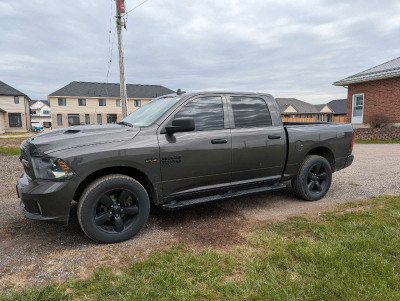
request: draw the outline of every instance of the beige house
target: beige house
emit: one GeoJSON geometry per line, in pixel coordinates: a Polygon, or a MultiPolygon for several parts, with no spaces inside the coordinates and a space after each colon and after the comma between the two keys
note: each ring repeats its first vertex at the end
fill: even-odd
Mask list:
{"type": "MultiPolygon", "coordinates": [[[[71,83],[49,95],[48,99],[51,108],[52,124],[53,128],[65,127],[82,124],[92,124],[115,123],[122,119],[122,106],[120,98],[120,84],[110,83],[82,82],[71,82],[71,83]]],[[[131,113],[152,99],[156,97],[172,93],[173,91],[162,86],[156,85],[143,85],[127,84],[128,109],[128,113],[131,113]]]]}
{"type": "Polygon", "coordinates": [[[27,95],[4,83],[5,82],[0,81],[0,133],[9,132],[27,132],[30,128],[29,99],[27,95]]]}
{"type": "Polygon", "coordinates": [[[276,98],[281,114],[282,120],[287,121],[320,121],[331,122],[333,119],[333,110],[327,105],[313,105],[295,98],[276,98]]]}
{"type": "Polygon", "coordinates": [[[320,105],[315,105],[315,106],[318,111],[318,119],[319,121],[323,121],[332,122],[333,120],[333,116],[334,112],[330,107],[328,104],[318,104],[320,105]]]}

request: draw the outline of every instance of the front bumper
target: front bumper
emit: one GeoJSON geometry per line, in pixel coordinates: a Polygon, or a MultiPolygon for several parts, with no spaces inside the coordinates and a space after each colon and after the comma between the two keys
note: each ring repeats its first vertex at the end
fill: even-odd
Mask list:
{"type": "Polygon", "coordinates": [[[27,175],[24,173],[18,181],[17,190],[18,195],[21,199],[21,209],[25,217],[30,219],[50,221],[66,225],[68,224],[70,208],[74,193],[77,186],[77,180],[71,179],[73,180],[59,182],[46,180],[41,180],[37,179],[32,181],[29,180],[27,175]]]}

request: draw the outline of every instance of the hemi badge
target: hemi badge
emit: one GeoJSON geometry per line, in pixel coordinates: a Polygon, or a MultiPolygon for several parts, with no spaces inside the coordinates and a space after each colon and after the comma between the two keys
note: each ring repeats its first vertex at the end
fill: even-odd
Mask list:
{"type": "Polygon", "coordinates": [[[157,159],[147,159],[146,158],[145,163],[150,163],[157,162],[157,159]]]}

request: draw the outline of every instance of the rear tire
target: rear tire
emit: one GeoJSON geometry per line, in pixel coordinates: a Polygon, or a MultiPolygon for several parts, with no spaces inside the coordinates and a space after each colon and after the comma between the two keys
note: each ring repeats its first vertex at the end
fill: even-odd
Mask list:
{"type": "Polygon", "coordinates": [[[129,239],[136,235],[147,221],[150,209],[150,203],[148,195],[144,187],[137,181],[130,177],[123,175],[115,174],[102,177],[90,184],[85,190],[79,200],[77,214],[79,223],[84,233],[93,240],[100,243],[114,243],[124,241],[129,239]]]}
{"type": "Polygon", "coordinates": [[[305,200],[310,201],[315,201],[319,200],[325,196],[329,189],[331,184],[332,178],[332,170],[330,165],[328,161],[323,157],[315,155],[311,155],[306,157],[302,163],[296,176],[292,180],[292,189],[296,196],[305,200]]]}

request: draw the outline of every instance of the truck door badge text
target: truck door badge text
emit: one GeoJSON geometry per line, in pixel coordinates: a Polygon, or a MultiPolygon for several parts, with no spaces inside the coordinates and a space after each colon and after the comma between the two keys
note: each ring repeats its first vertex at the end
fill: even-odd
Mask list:
{"type": "Polygon", "coordinates": [[[171,165],[176,164],[181,163],[182,159],[182,157],[180,156],[172,156],[170,157],[164,157],[160,159],[162,160],[161,162],[163,166],[173,166],[171,165]]]}

